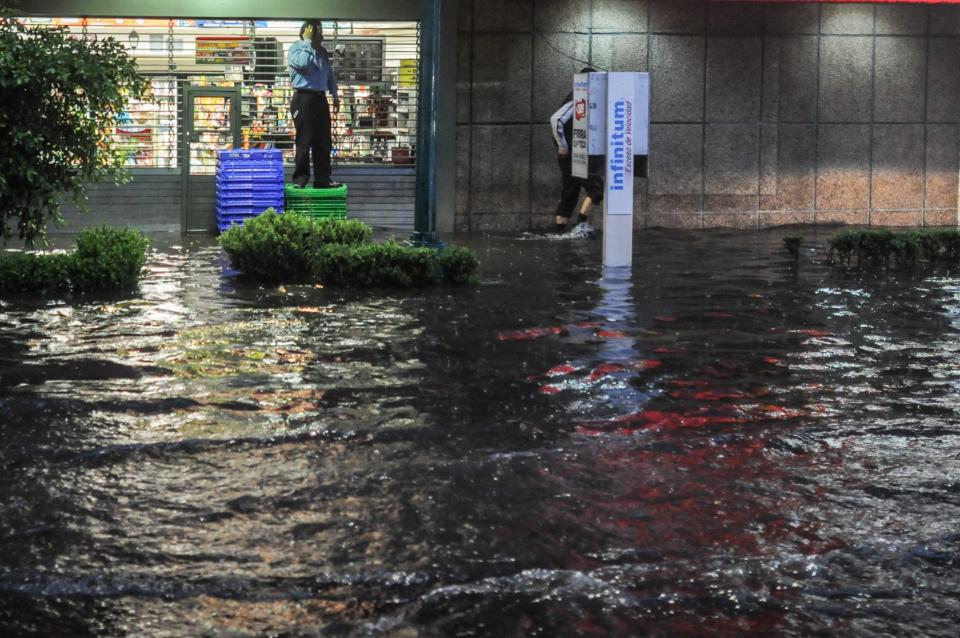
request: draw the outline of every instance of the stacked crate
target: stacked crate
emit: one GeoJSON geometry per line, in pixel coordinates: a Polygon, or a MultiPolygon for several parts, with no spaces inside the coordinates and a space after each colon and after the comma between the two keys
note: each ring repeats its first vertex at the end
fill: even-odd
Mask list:
{"type": "Polygon", "coordinates": [[[228,150],[219,152],[216,177],[216,192],[217,196],[216,211],[218,229],[222,232],[235,224],[242,224],[246,219],[257,216],[270,207],[282,213],[284,206],[284,192],[283,188],[284,174],[282,154],[278,148],[264,150],[228,150]]]}
{"type": "Polygon", "coordinates": [[[309,217],[313,219],[345,219],[347,214],[347,186],[343,184],[335,188],[317,189],[311,188],[299,188],[288,184],[285,189],[286,203],[286,211],[295,212],[309,217]]]}

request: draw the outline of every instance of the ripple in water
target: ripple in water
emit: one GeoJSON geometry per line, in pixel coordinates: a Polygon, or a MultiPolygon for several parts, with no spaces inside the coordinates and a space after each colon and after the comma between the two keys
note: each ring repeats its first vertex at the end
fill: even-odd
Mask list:
{"type": "Polygon", "coordinates": [[[484,282],[468,289],[350,292],[303,286],[261,288],[238,282],[212,240],[199,237],[182,246],[158,240],[141,293],[133,299],[2,303],[0,317],[0,622],[5,635],[476,635],[804,636],[817,634],[953,636],[958,623],[959,477],[960,279],[861,276],[831,272],[806,253],[798,264],[782,250],[781,231],[754,233],[646,231],[638,237],[633,272],[600,272],[599,241],[463,237],[482,257],[484,282]]]}

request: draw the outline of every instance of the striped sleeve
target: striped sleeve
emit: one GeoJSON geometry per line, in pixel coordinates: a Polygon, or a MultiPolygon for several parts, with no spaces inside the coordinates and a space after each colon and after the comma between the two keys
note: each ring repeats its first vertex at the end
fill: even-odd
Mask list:
{"type": "Polygon", "coordinates": [[[550,117],[551,129],[554,139],[558,146],[559,150],[569,150],[568,142],[564,134],[564,126],[569,122],[573,115],[573,101],[568,101],[550,117]]]}

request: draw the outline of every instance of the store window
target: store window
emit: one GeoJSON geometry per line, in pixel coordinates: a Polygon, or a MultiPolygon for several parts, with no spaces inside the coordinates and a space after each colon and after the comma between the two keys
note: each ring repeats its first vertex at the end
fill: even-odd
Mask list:
{"type": "MultiPolygon", "coordinates": [[[[142,100],[131,100],[111,134],[132,168],[174,168],[180,166],[186,128],[181,98],[184,85],[238,88],[241,94],[240,125],[243,148],[282,148],[286,164],[293,165],[294,129],[288,108],[292,94],[286,62],[287,50],[298,38],[301,21],[147,19],[125,18],[24,18],[28,22],[68,27],[76,37],[97,38],[111,37],[124,44],[151,85],[142,100]]],[[[414,162],[416,137],[419,35],[417,22],[358,22],[324,21],[325,43],[336,68],[340,86],[341,110],[334,120],[334,163],[408,167],[414,162]]],[[[196,100],[194,122],[203,122],[194,133],[191,161],[215,170],[216,149],[233,144],[223,99],[211,97],[196,100]]]]}

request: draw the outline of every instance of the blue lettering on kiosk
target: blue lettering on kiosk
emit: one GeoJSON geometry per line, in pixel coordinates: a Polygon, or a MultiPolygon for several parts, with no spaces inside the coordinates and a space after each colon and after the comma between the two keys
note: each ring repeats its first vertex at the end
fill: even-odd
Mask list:
{"type": "Polygon", "coordinates": [[[625,136],[627,113],[627,103],[619,99],[614,105],[613,133],[610,135],[612,152],[610,162],[612,182],[609,190],[618,191],[623,191],[625,183],[625,163],[626,159],[625,136]]]}

